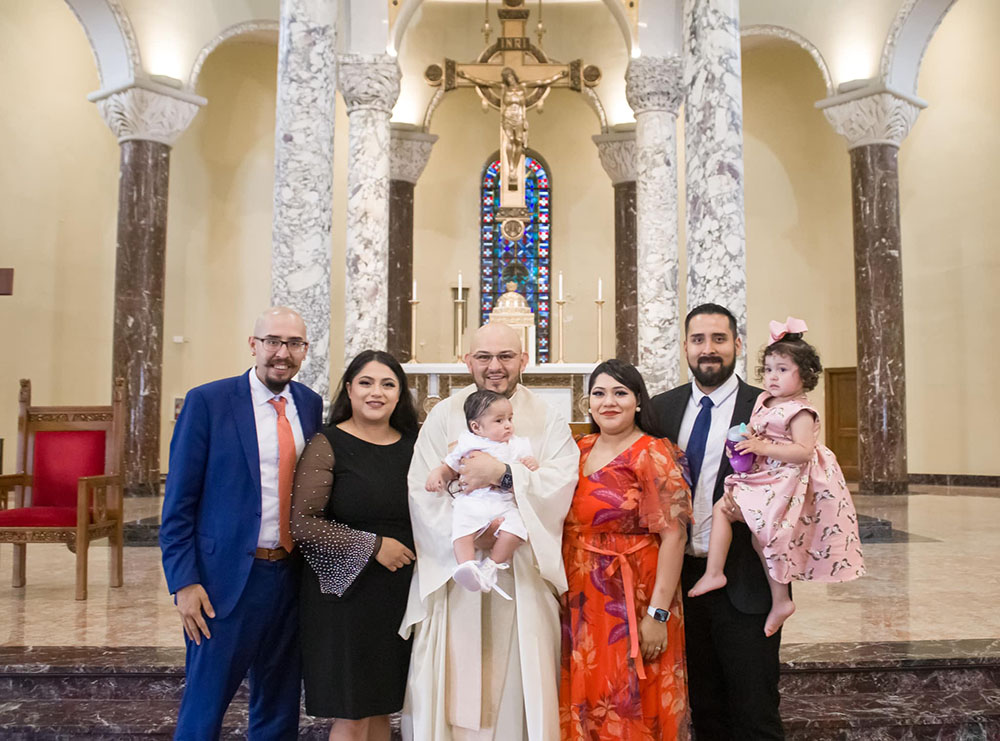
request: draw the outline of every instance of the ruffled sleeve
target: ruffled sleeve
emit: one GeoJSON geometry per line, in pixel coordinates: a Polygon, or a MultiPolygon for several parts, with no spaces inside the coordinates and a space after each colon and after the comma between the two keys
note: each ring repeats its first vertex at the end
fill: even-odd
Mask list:
{"type": "Polygon", "coordinates": [[[669,440],[650,438],[648,443],[638,450],[634,463],[634,469],[639,485],[639,524],[650,532],[658,532],[678,526],[685,527],[692,522],[692,508],[690,490],[684,477],[682,467],[678,462],[680,451],[669,440]]]}
{"type": "Polygon", "coordinates": [[[368,564],[380,545],[380,539],[376,534],[356,529],[326,518],[325,510],[333,490],[334,474],[334,455],[329,440],[321,433],[314,436],[307,445],[297,465],[292,497],[290,530],[303,555],[317,576],[322,593],[342,596],[368,564]]]}

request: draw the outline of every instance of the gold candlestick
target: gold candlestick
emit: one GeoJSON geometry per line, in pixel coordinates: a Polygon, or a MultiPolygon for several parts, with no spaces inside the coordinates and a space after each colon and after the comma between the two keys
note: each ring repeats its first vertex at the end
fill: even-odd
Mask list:
{"type": "Polygon", "coordinates": [[[411,323],[410,362],[418,362],[417,357],[417,306],[420,302],[415,299],[410,299],[409,302],[411,309],[411,323]]]}
{"type": "Polygon", "coordinates": [[[558,326],[559,331],[558,348],[557,363],[564,363],[564,305],[566,301],[562,299],[558,299],[554,302],[557,304],[558,326]]]}
{"type": "Polygon", "coordinates": [[[460,297],[454,300],[455,308],[455,335],[456,339],[455,352],[456,362],[461,363],[463,360],[461,352],[463,341],[464,319],[464,310],[465,300],[460,297]]]}
{"type": "Polygon", "coordinates": [[[594,301],[597,306],[597,362],[603,362],[603,347],[602,342],[603,308],[604,300],[598,299],[594,301]]]}

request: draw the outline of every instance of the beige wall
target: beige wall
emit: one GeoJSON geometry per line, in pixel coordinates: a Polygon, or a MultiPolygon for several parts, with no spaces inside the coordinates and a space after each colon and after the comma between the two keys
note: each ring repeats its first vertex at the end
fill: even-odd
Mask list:
{"type": "MultiPolygon", "coordinates": [[[[819,70],[805,51],[788,42],[755,40],[744,46],[743,62],[745,190],[747,245],[748,320],[748,377],[755,379],[758,354],[769,338],[768,321],[792,315],[804,319],[810,327],[808,340],[816,346],[826,367],[855,365],[852,222],[848,157],[842,140],[812,104],[826,93],[819,70]]],[[[809,397],[823,414],[825,394],[821,384],[809,397]]]]}
{"type": "Polygon", "coordinates": [[[997,452],[1000,445],[998,376],[1000,372],[1000,209],[996,208],[1000,191],[1000,52],[995,41],[1000,24],[1000,5],[992,0],[963,0],[954,5],[930,43],[921,67],[918,94],[930,103],[903,144],[899,156],[903,250],[909,466],[913,472],[985,474],[1000,474],[997,452]]]}
{"type": "MultiPolygon", "coordinates": [[[[61,0],[19,0],[0,9],[0,42],[6,64],[0,67],[0,88],[8,101],[0,116],[5,166],[0,171],[0,221],[5,227],[0,266],[16,268],[14,297],[0,297],[0,317],[12,343],[0,380],[0,435],[11,441],[15,433],[17,378],[31,377],[38,403],[106,403],[110,376],[118,147],[86,94],[99,87],[91,53],[77,20],[61,0]]],[[[1000,9],[988,0],[962,0],[946,18],[925,57],[919,93],[930,101],[900,154],[906,314],[910,466],[916,472],[997,473],[992,454],[1000,441],[989,413],[1000,406],[993,379],[998,370],[997,284],[997,181],[1000,60],[988,34],[1000,22],[1000,9]]],[[[164,360],[164,468],[173,399],[198,383],[242,371],[251,363],[245,341],[255,314],[269,302],[275,48],[262,43],[221,46],[207,61],[197,91],[210,100],[173,150],[169,207],[164,360]]],[[[823,96],[822,80],[807,54],[785,43],[763,43],[744,48],[744,77],[749,339],[751,358],[765,341],[768,320],[791,313],[806,319],[826,365],[854,365],[853,274],[848,157],[843,143],[811,104],[823,96]]],[[[613,191],[590,137],[599,130],[595,116],[576,94],[556,90],[542,115],[531,114],[531,145],[544,156],[553,172],[554,272],[563,271],[567,296],[567,360],[590,361],[594,350],[593,305],[596,277],[604,275],[607,306],[613,305],[613,191]]],[[[445,360],[451,348],[447,288],[460,268],[471,283],[477,274],[478,179],[483,162],[497,147],[497,114],[482,113],[474,92],[449,93],[431,127],[441,137],[416,191],[415,246],[422,304],[420,334],[426,360],[445,360]]],[[[347,120],[338,97],[335,168],[331,346],[332,381],[341,373],[347,120]]],[[[430,54],[436,36],[408,40],[416,57],[430,54]]],[[[610,38],[591,28],[588,32],[614,65],[610,38]]],[[[605,317],[605,345],[612,347],[613,316],[605,317]]],[[[601,4],[590,4],[588,14],[607,13],[601,4]]],[[[13,465],[13,449],[7,448],[5,470],[13,465]]]]}
{"type": "Polygon", "coordinates": [[[193,386],[247,369],[251,363],[247,341],[255,316],[269,304],[276,46],[261,44],[234,43],[222,45],[205,62],[197,92],[209,101],[173,148],[167,234],[167,272],[164,317],[163,423],[161,428],[162,468],[166,469],[168,443],[173,429],[173,401],[193,386]]]}
{"type": "Polygon", "coordinates": [[[31,380],[35,404],[108,404],[110,398],[114,233],[117,205],[118,145],[86,95],[99,87],[91,49],[77,20],[62,0],[22,0],[4,3],[0,12],[0,45],[4,62],[0,67],[0,88],[5,102],[0,111],[0,139],[4,159],[0,172],[0,222],[3,228],[0,266],[15,268],[14,295],[0,297],[0,323],[8,346],[0,371],[0,437],[5,438],[4,472],[14,470],[18,378],[31,380]]]}

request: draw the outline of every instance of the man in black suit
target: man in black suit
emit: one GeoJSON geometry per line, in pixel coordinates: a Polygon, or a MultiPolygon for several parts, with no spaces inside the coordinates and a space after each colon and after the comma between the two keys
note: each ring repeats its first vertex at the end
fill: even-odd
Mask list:
{"type": "Polygon", "coordinates": [[[736,356],[742,351],[734,315],[723,306],[708,303],[692,309],[685,319],[685,353],[694,381],[654,397],[652,402],[669,439],[685,450],[691,466],[694,519],[682,570],[689,693],[694,730],[698,741],[783,739],[778,690],[780,632],[766,638],[763,627],[771,602],[764,569],[752,544],[750,530],[742,523],[734,524],[732,541],[725,569],[727,587],[690,599],[686,593],[705,571],[713,503],[723,496],[724,478],[733,471],[723,450],[729,427],[749,420],[756,400],[762,390],[747,384],[734,373],[736,356]]]}

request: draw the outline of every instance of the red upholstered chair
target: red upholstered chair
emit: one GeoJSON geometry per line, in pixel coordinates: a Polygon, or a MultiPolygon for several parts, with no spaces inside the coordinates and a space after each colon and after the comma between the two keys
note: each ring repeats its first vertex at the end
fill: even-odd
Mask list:
{"type": "Polygon", "coordinates": [[[46,407],[30,406],[30,381],[21,379],[20,386],[16,474],[0,475],[0,543],[14,543],[13,587],[24,587],[26,546],[29,542],[65,543],[76,555],[76,600],[87,598],[87,564],[88,548],[91,541],[107,537],[110,543],[110,583],[114,588],[122,585],[123,536],[121,464],[124,432],[124,379],[115,381],[112,406],[80,406],[46,407]]]}

